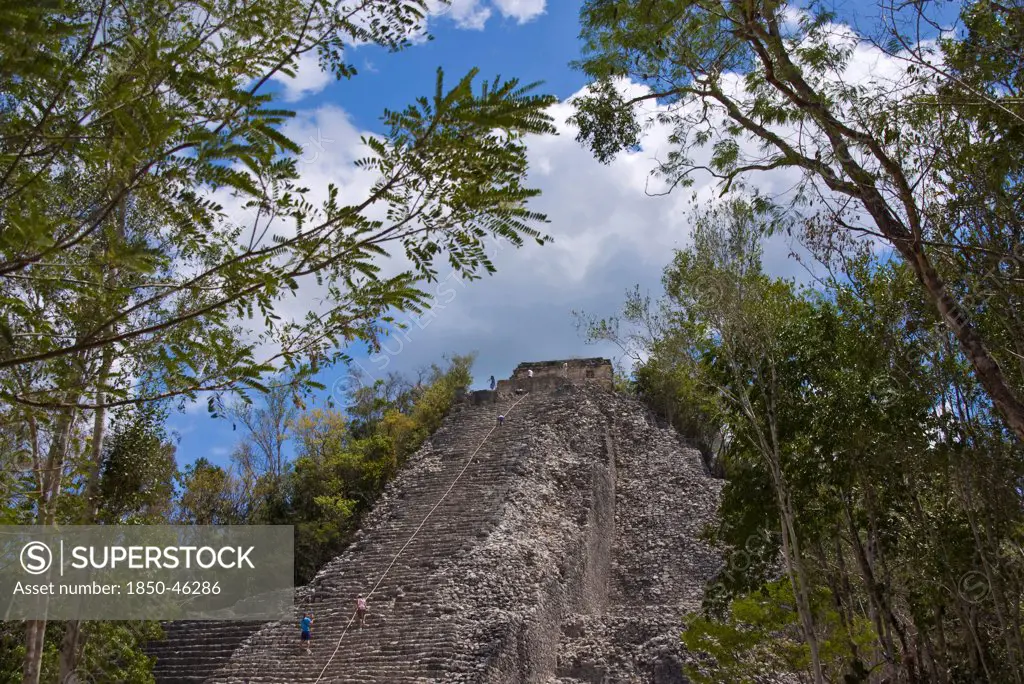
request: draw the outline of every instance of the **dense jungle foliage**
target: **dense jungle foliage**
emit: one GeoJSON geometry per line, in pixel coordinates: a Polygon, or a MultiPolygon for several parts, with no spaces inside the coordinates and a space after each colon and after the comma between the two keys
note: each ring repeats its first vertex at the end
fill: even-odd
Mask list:
{"type": "Polygon", "coordinates": [[[772,668],[796,672],[813,682],[1024,682],[1022,475],[1024,471],[1024,165],[1024,4],[981,1],[871,4],[862,20],[838,19],[831,4],[717,0],[587,0],[581,13],[584,54],[576,66],[590,78],[590,88],[575,100],[579,139],[603,162],[643,146],[645,128],[656,123],[672,130],[656,172],[666,193],[690,185],[699,173],[716,177],[720,198],[695,214],[693,240],[664,271],[664,299],[631,292],[620,316],[587,320],[593,337],[617,341],[636,355],[635,389],[711,455],[727,479],[719,526],[709,533],[727,552],[722,575],[708,590],[703,613],[692,618],[682,639],[710,659],[690,674],[699,682],[751,682],[772,668]],[[764,274],[760,251],[768,236],[785,237],[810,274],[801,285],[764,274]],[[797,182],[791,191],[771,194],[771,176],[797,182]]]}
{"type": "MultiPolygon", "coordinates": [[[[453,356],[445,367],[434,365],[410,379],[394,373],[377,380],[354,376],[344,408],[329,401],[306,408],[304,400],[282,383],[258,403],[230,405],[224,417],[233,422],[240,437],[227,465],[221,466],[201,457],[178,469],[174,437],[164,429],[165,414],[151,404],[119,412],[105,441],[97,505],[103,524],[279,524],[295,526],[295,584],[308,583],[318,569],[346,547],[360,520],[404,462],[438,427],[458,396],[471,382],[472,356],[453,356]]],[[[79,678],[92,677],[97,681],[148,682],[152,663],[142,650],[145,642],[161,636],[158,622],[82,622],[76,671],[79,678]]],[[[0,621],[0,682],[21,682],[25,645],[25,623],[0,621]]],[[[42,659],[42,680],[58,680],[62,649],[70,623],[57,621],[49,624],[42,659]]],[[[23,488],[6,490],[1,509],[9,525],[32,521],[31,479],[23,476],[23,488]]],[[[80,516],[87,476],[82,474],[65,479],[67,504],[58,516],[58,523],[72,522],[80,516]]],[[[74,459],[80,468],[88,466],[87,452],[74,459]]]]}

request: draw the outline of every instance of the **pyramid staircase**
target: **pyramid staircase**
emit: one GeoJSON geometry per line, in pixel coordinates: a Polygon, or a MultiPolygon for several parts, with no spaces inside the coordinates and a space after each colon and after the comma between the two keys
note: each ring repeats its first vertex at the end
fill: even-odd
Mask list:
{"type": "Polygon", "coordinates": [[[459,647],[459,614],[437,603],[435,573],[446,561],[466,553],[500,521],[500,499],[517,471],[514,441],[538,406],[536,402],[526,397],[509,415],[504,426],[496,427],[496,406],[461,407],[432,441],[432,448],[395,483],[399,496],[363,527],[367,532],[342,555],[319,572],[305,605],[314,615],[313,643],[310,656],[300,649],[297,619],[267,625],[253,636],[210,681],[259,683],[308,682],[322,682],[396,683],[443,679],[449,673],[473,673],[476,666],[459,647]],[[356,595],[367,596],[380,578],[384,577],[368,600],[369,612],[363,629],[352,620],[356,595]]]}
{"type": "Polygon", "coordinates": [[[717,569],[719,558],[696,538],[714,510],[720,483],[707,478],[698,453],[681,447],[673,431],[654,427],[640,404],[596,386],[577,386],[556,378],[543,378],[544,386],[524,396],[506,393],[496,402],[485,392],[455,407],[440,430],[415,454],[368,515],[354,544],[320,571],[309,586],[298,589],[296,614],[276,623],[171,623],[165,627],[169,639],[154,646],[157,684],[235,683],[239,684],[456,682],[498,684],[522,682],[675,684],[682,681],[678,633],[682,612],[697,607],[704,583],[717,569]],[[300,646],[298,620],[305,609],[315,615],[310,655],[300,646]],[[364,629],[353,621],[356,595],[368,596],[369,611],[364,629]],[[495,424],[499,411],[508,416],[503,427],[495,424]]]}

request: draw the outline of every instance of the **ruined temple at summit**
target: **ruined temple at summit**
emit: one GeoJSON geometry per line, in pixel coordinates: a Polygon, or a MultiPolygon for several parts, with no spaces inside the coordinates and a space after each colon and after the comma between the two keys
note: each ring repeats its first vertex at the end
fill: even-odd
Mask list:
{"type": "Polygon", "coordinates": [[[295,612],[276,623],[173,623],[166,626],[167,640],[155,646],[157,681],[163,684],[340,682],[384,684],[416,682],[683,683],[684,653],[679,638],[684,613],[698,608],[705,584],[719,566],[719,557],[698,538],[716,508],[721,482],[708,476],[699,452],[685,447],[672,429],[661,427],[638,401],[612,392],[612,365],[604,358],[521,364],[493,390],[470,392],[457,403],[439,431],[413,456],[364,521],[356,541],[297,593],[295,612]],[[298,649],[298,618],[307,608],[315,614],[312,655],[298,649]],[[367,595],[375,585],[364,629],[350,623],[357,594],[367,595]]]}

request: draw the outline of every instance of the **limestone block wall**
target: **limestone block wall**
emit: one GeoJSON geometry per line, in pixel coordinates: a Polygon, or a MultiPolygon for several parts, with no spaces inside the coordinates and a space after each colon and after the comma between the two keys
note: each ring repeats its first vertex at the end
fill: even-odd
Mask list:
{"type": "Polygon", "coordinates": [[[556,675],[550,681],[565,684],[609,682],[639,682],[658,684],[685,684],[682,665],[694,656],[681,650],[679,638],[684,613],[699,609],[703,588],[720,566],[720,556],[699,539],[702,528],[712,521],[722,483],[707,476],[697,450],[681,448],[673,430],[660,428],[629,399],[614,396],[602,402],[616,444],[615,511],[610,536],[612,565],[607,584],[607,600],[599,611],[582,612],[565,619],[556,675]]]}
{"type": "Polygon", "coordinates": [[[502,429],[517,429],[516,461],[522,472],[502,501],[502,522],[477,548],[447,568],[440,601],[458,607],[458,613],[469,618],[460,640],[481,669],[468,678],[443,680],[502,684],[547,681],[557,671],[562,625],[568,615],[599,609],[606,602],[611,568],[611,545],[614,515],[614,451],[603,416],[594,411],[581,411],[580,397],[589,394],[605,394],[595,388],[568,387],[550,395],[530,395],[524,402],[525,411],[513,410],[502,429]]]}
{"type": "MultiPolygon", "coordinates": [[[[638,402],[611,393],[611,364],[585,361],[571,368],[583,381],[566,380],[561,361],[521,365],[500,390],[468,393],[428,444],[414,456],[365,521],[360,539],[319,573],[293,615],[263,626],[217,663],[195,663],[196,677],[188,681],[277,684],[320,681],[373,684],[404,682],[460,682],[482,684],[617,682],[680,684],[684,659],[678,636],[684,611],[698,607],[701,590],[719,565],[718,556],[698,539],[699,529],[712,518],[721,483],[706,476],[698,452],[682,448],[672,431],[658,428],[638,402]],[[356,596],[378,583],[365,630],[345,630],[356,596]],[[313,654],[298,653],[297,612],[308,605],[315,613],[313,654]],[[533,367],[533,391],[519,395],[511,391],[533,367]],[[495,428],[495,411],[507,414],[505,425],[495,428]]],[[[186,681],[184,661],[177,659],[175,668],[157,682],[186,681]]],[[[188,657],[200,657],[202,644],[195,644],[188,657]]],[[[164,653],[181,652],[180,644],[168,644],[164,653]]]]}
{"type": "MultiPolygon", "coordinates": [[[[522,459],[527,474],[510,489],[503,510],[503,521],[485,542],[451,569],[444,601],[462,604],[471,623],[461,640],[473,649],[471,658],[481,669],[477,675],[459,681],[510,684],[526,682],[569,684],[593,683],[686,684],[681,667],[692,656],[682,651],[679,637],[685,612],[698,609],[703,588],[721,564],[718,554],[698,538],[703,527],[713,519],[722,482],[707,477],[698,451],[681,448],[673,430],[660,428],[637,402],[605,392],[594,385],[569,385],[535,399],[538,407],[528,415],[522,459]]],[[[514,412],[507,426],[518,420],[514,412]]]]}
{"type": "Polygon", "coordinates": [[[609,391],[613,389],[613,367],[609,360],[600,358],[572,359],[537,362],[525,362],[518,365],[509,379],[497,382],[496,391],[503,396],[514,394],[517,390],[522,392],[539,391],[552,391],[568,383],[577,384],[591,384],[609,391]],[[533,371],[533,378],[529,377],[529,371],[533,371]]]}

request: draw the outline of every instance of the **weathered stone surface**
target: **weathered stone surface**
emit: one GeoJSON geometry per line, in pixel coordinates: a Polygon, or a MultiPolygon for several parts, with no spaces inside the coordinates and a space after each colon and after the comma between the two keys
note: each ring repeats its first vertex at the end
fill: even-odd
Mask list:
{"type": "Polygon", "coordinates": [[[613,366],[607,359],[591,358],[589,359],[573,359],[562,361],[525,362],[518,365],[509,379],[498,381],[496,389],[498,395],[505,397],[520,392],[541,392],[555,390],[568,382],[577,385],[593,385],[610,391],[613,386],[613,366]]]}
{"type": "Polygon", "coordinates": [[[390,487],[365,522],[360,540],[320,572],[311,587],[303,588],[297,613],[309,605],[315,614],[313,655],[298,650],[297,616],[264,626],[250,637],[211,675],[210,663],[196,664],[202,679],[188,679],[188,666],[160,667],[159,682],[314,682],[326,666],[322,682],[472,682],[500,684],[519,682],[652,682],[668,684],[684,683],[679,633],[681,615],[698,606],[703,586],[719,565],[718,556],[697,539],[701,528],[713,516],[721,482],[708,477],[697,451],[682,448],[673,431],[657,427],[639,403],[613,394],[600,383],[557,378],[557,372],[529,394],[503,392],[469,395],[390,487]],[[365,629],[346,628],[357,592],[366,595],[377,582],[365,629]],[[437,504],[472,455],[473,461],[447,497],[437,504]],[[499,411],[507,415],[505,426],[495,428],[499,411]]]}

